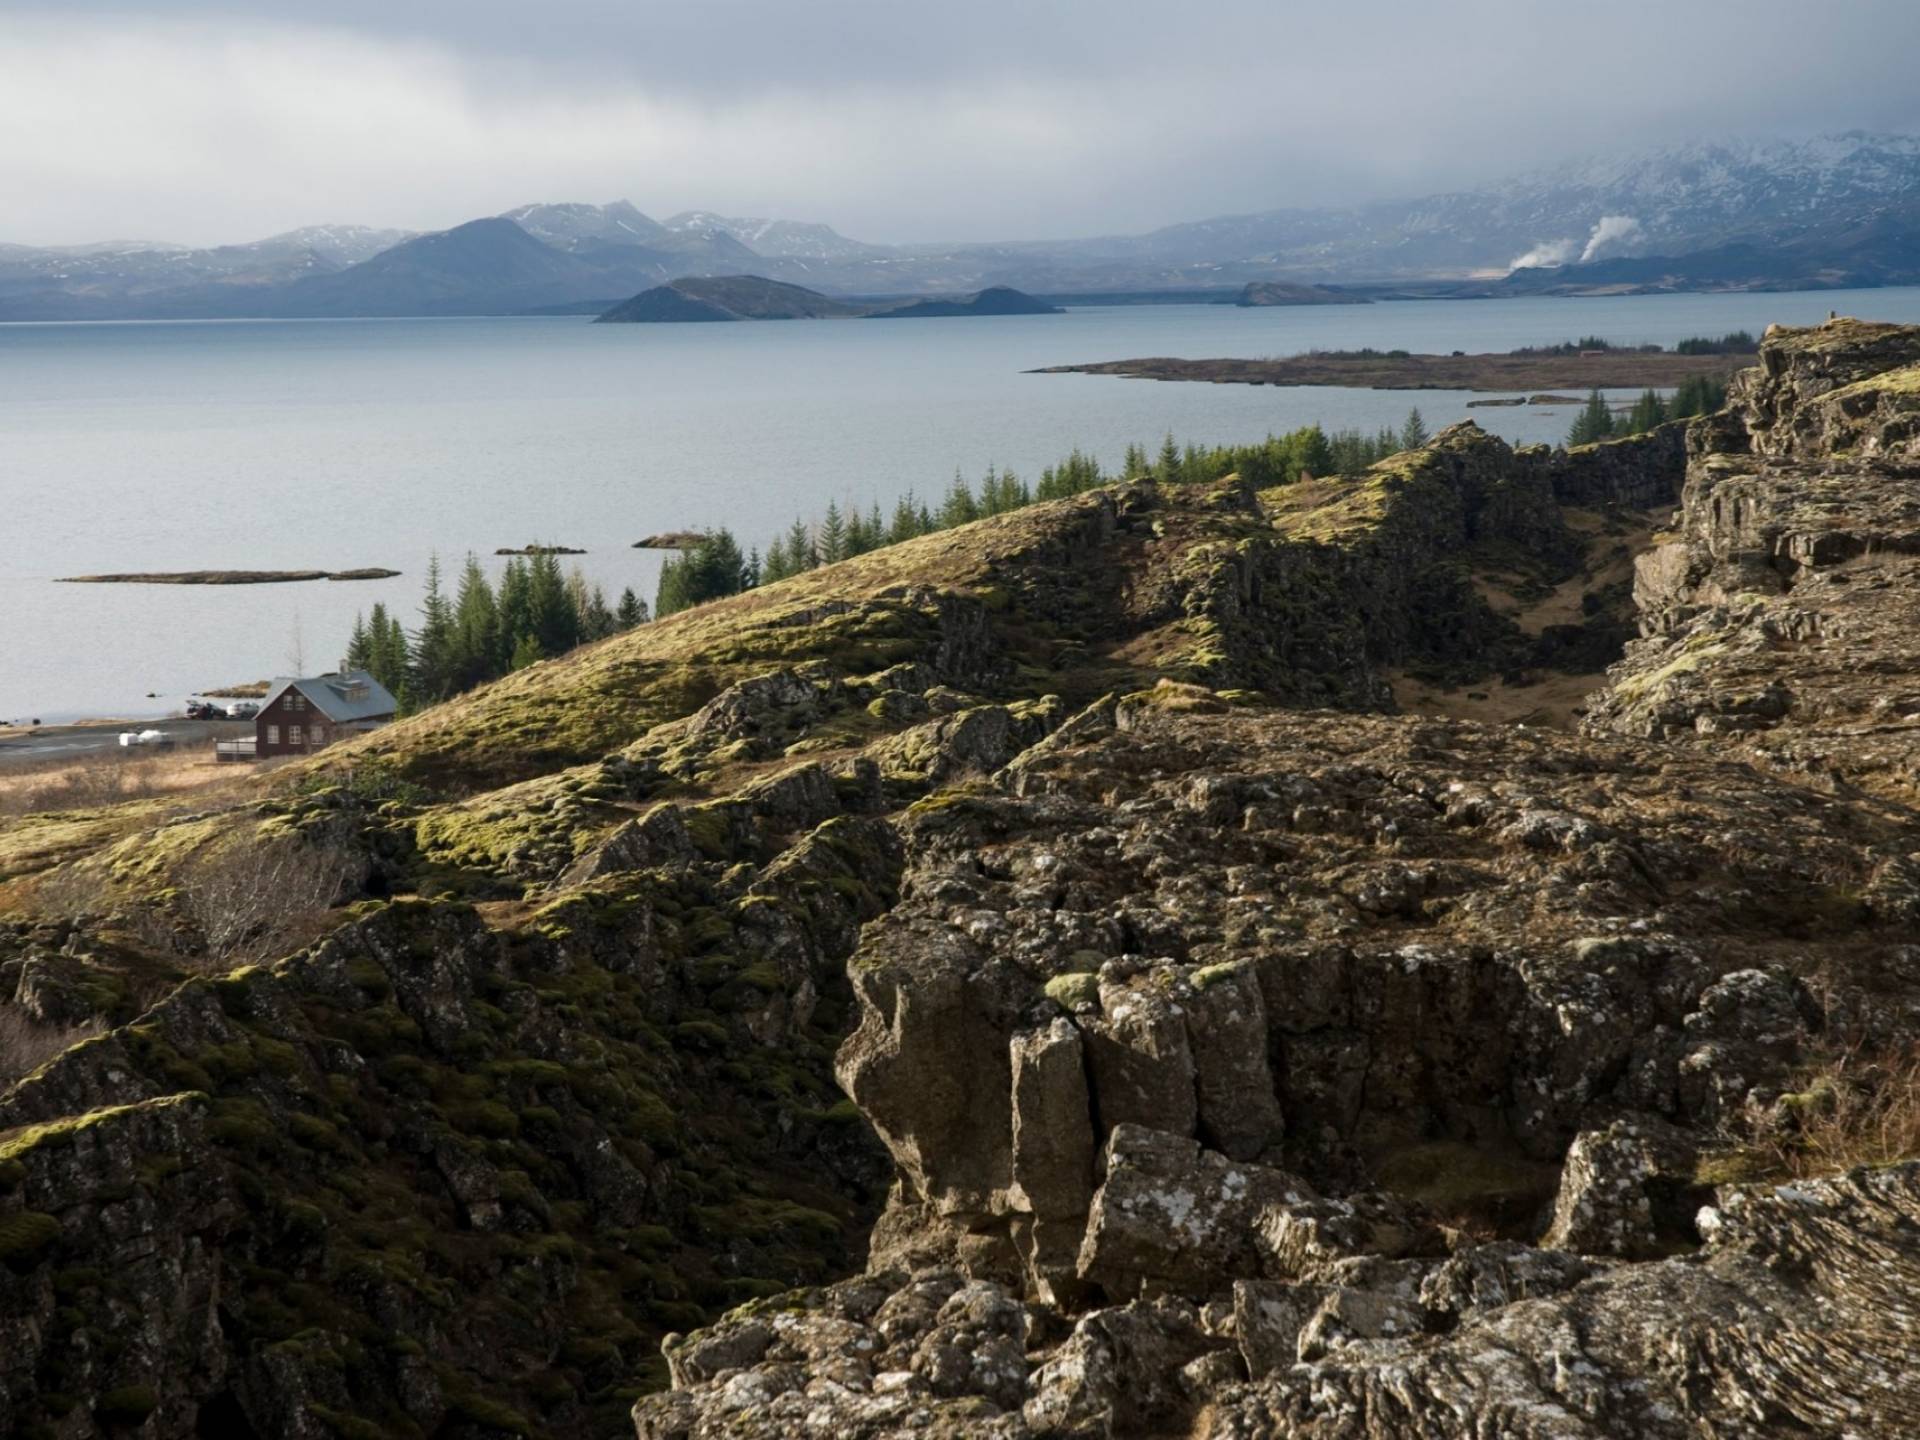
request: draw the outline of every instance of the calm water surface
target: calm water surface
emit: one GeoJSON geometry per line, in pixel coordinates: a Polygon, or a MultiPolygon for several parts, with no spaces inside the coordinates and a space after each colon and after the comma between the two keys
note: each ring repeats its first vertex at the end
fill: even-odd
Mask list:
{"type": "Polygon", "coordinates": [[[0,325],[0,718],[164,714],[197,688],[285,673],[297,652],[315,670],[337,659],[356,612],[380,600],[412,617],[429,553],[448,561],[534,540],[586,547],[583,568],[613,594],[629,583],[650,601],[660,558],[629,546],[652,530],[724,524],[755,545],[828,501],[887,507],[908,488],[937,497],[956,468],[975,478],[991,463],[1029,477],[1076,445],[1116,463],[1131,440],[1243,441],[1317,420],[1331,428],[1397,425],[1417,402],[1431,429],[1468,416],[1513,441],[1558,440],[1572,417],[1567,409],[1466,408],[1467,393],[1292,389],[1022,374],[1036,366],[1141,356],[1261,356],[1349,346],[1490,352],[1592,334],[1634,343],[1821,319],[1828,311],[1920,322],[1920,289],[1858,292],[1404,303],[1299,309],[1210,306],[1088,308],[1053,317],[719,325],[595,326],[576,318],[0,325]],[[55,585],[56,576],[122,570],[361,568],[402,569],[399,581],[212,588],[55,585]]]}

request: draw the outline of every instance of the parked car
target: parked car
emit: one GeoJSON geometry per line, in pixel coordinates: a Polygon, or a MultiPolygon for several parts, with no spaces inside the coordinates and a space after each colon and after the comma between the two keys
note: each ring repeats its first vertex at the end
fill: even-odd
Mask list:
{"type": "Polygon", "coordinates": [[[222,718],[224,713],[219,706],[211,701],[196,699],[188,702],[185,708],[185,717],[194,720],[202,720],[222,718]]]}
{"type": "Polygon", "coordinates": [[[123,747],[146,746],[163,746],[172,744],[165,733],[157,729],[148,729],[140,731],[124,731],[119,733],[119,744],[123,747]]]}
{"type": "Polygon", "coordinates": [[[258,715],[260,708],[257,702],[241,700],[227,706],[225,713],[228,718],[237,719],[249,719],[258,715]]]}

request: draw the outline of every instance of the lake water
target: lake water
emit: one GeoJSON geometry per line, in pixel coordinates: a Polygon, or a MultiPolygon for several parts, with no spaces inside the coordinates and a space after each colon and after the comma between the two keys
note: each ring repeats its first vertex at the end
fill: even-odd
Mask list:
{"type": "Polygon", "coordinates": [[[1513,441],[1559,440],[1572,418],[1567,408],[1466,408],[1467,393],[1297,389],[1022,374],[1037,366],[1143,356],[1269,356],[1323,348],[1498,351],[1596,333],[1619,342],[1657,342],[1842,314],[1920,322],[1920,290],[1395,303],[1327,308],[1105,307],[1046,317],[718,325],[596,326],[576,318],[0,325],[0,719],[168,714],[196,689],[335,662],[357,613],[379,599],[412,619],[428,554],[447,561],[535,540],[587,548],[580,565],[614,595],[628,584],[651,601],[661,556],[629,547],[651,531],[724,524],[755,545],[828,502],[886,508],[908,488],[937,498],[957,467],[974,479],[991,463],[1029,477],[1076,445],[1113,464],[1132,440],[1244,441],[1316,421],[1331,428],[1396,426],[1416,403],[1432,430],[1467,416],[1513,441]],[[367,568],[401,569],[401,580],[212,588],[56,585],[56,576],[127,570],[367,568]]]}

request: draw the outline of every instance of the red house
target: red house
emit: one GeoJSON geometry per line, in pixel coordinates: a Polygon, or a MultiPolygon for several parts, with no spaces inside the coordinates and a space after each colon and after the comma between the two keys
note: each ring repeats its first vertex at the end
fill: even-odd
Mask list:
{"type": "Polygon", "coordinates": [[[368,674],[358,671],[307,678],[292,678],[277,680],[256,715],[255,756],[259,758],[309,754],[342,738],[379,728],[393,720],[398,707],[392,695],[368,674]]]}

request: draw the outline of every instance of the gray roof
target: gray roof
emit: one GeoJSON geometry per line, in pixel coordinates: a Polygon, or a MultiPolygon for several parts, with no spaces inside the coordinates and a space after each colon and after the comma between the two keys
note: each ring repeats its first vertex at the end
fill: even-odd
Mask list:
{"type": "Polygon", "coordinates": [[[302,678],[283,678],[275,681],[260,706],[263,711],[273,705],[288,689],[297,689],[318,710],[336,723],[391,717],[397,712],[397,703],[392,695],[365,671],[302,678]],[[359,686],[363,693],[349,693],[359,686]]]}

